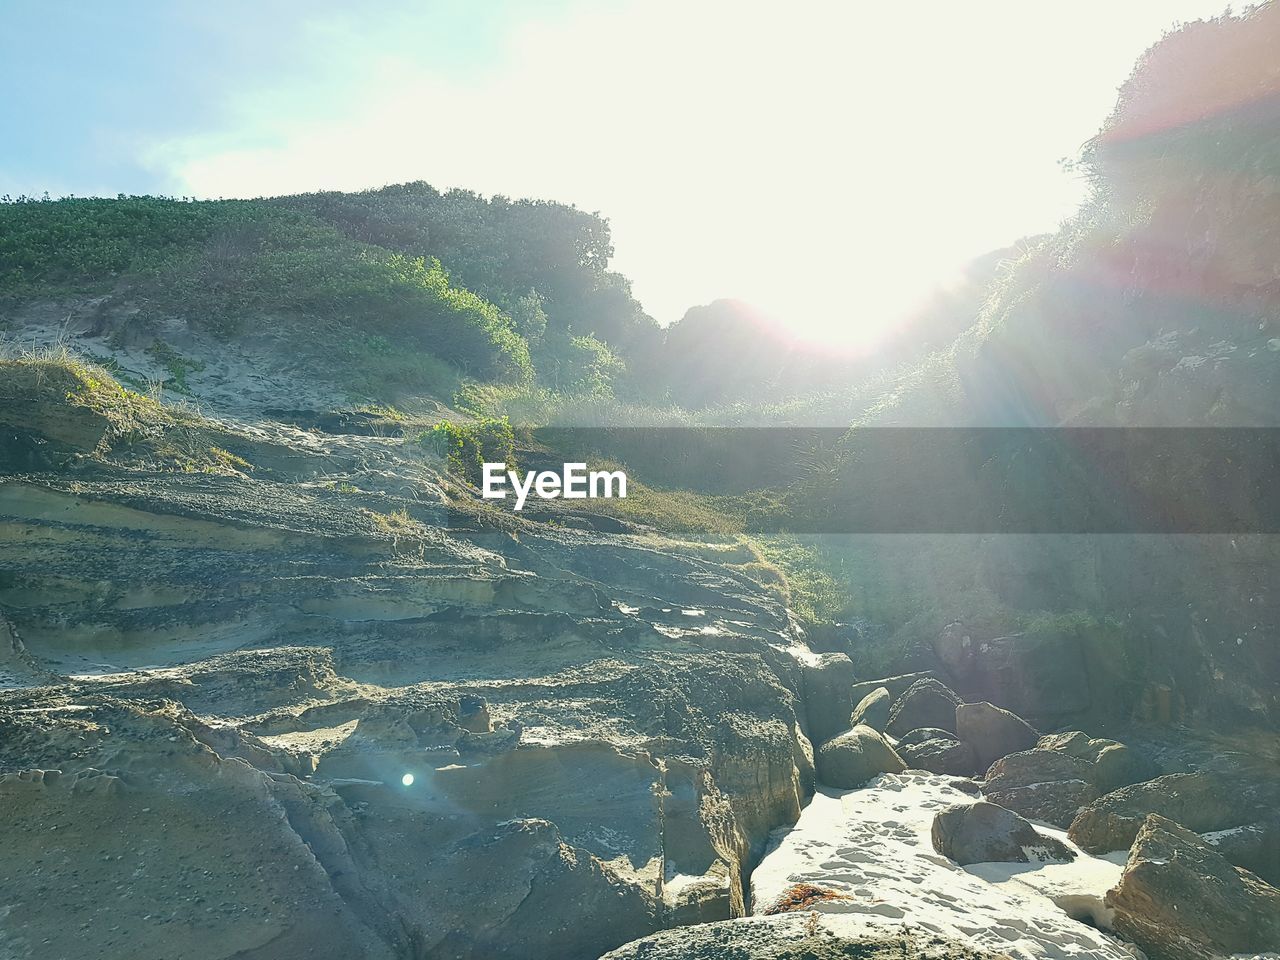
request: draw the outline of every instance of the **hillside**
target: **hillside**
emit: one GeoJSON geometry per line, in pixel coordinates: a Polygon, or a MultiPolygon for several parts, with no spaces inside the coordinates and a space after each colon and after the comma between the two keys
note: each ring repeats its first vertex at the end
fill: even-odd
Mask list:
{"type": "MultiPolygon", "coordinates": [[[[836,521],[949,511],[955,436],[1014,437],[980,463],[1013,510],[1021,487],[1077,483],[1106,495],[1109,464],[1091,463],[1059,428],[1275,428],[1280,408],[1280,5],[1180,27],[1145,54],[1080,162],[1094,194],[1062,230],[987,253],[872,353],[855,357],[795,340],[780,320],[728,298],[694,306],[667,329],[649,318],[612,262],[609,221],[568,205],[403,184],[367,191],[219,201],[145,197],[5,200],[0,218],[0,960],[311,960],[914,958],[921,960],[1207,960],[1280,950],[1280,595],[1280,538],[1270,533],[904,529],[859,534],[836,521]],[[630,472],[626,500],[532,500],[522,512],[480,496],[481,462],[553,467],[571,459],[630,472]],[[1035,475],[1015,428],[1049,428],[1068,477],[1035,475]]],[[[1157,465],[1168,490],[1200,477],[1192,457],[1157,465]]]]}

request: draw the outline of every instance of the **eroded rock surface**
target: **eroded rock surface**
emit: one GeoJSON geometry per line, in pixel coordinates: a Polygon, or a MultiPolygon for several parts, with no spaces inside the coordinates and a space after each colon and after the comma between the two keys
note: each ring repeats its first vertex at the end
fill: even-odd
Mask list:
{"type": "Polygon", "coordinates": [[[939,737],[915,742],[905,745],[899,744],[897,748],[900,755],[909,768],[926,770],[935,773],[959,776],[969,776],[976,772],[977,765],[972,747],[968,744],[957,740],[939,737]]]}
{"type": "Polygon", "coordinates": [[[709,925],[692,930],[668,931],[656,934],[607,954],[600,960],[898,960],[908,957],[918,960],[999,960],[1004,955],[970,948],[961,943],[936,936],[903,934],[896,935],[866,934],[851,936],[806,916],[757,917],[709,925]]]}
{"type": "Polygon", "coordinates": [[[988,771],[983,791],[989,799],[1024,816],[1067,828],[1083,806],[1097,799],[1098,793],[1092,782],[1093,767],[1086,761],[1057,752],[1033,749],[1014,753],[997,760],[988,771]]]}
{"type": "Polygon", "coordinates": [[[1093,763],[1093,782],[1100,793],[1105,794],[1125,786],[1151,779],[1159,775],[1159,769],[1150,759],[1122,743],[1104,738],[1092,738],[1080,731],[1071,731],[1042,737],[1037,745],[1041,749],[1058,752],[1093,763]]]}
{"type": "Polygon", "coordinates": [[[1280,891],[1243,869],[1234,867],[1195,834],[1155,814],[1148,816],[1137,835],[1119,885],[1107,894],[1106,905],[1115,911],[1114,928],[1142,946],[1151,960],[1204,960],[1232,954],[1247,955],[1280,950],[1280,891]]]}
{"type": "Polygon", "coordinates": [[[859,701],[852,712],[849,723],[850,727],[854,727],[860,724],[865,724],[880,732],[884,731],[888,721],[892,700],[886,687],[878,687],[859,701]]]}
{"type": "Polygon", "coordinates": [[[978,765],[985,769],[996,760],[1009,754],[1034,747],[1038,740],[1038,733],[1019,716],[985,701],[973,702],[956,706],[956,732],[960,740],[970,745],[978,765]]]}
{"type": "Polygon", "coordinates": [[[1280,784],[1205,772],[1168,775],[1113,791],[1081,810],[1070,825],[1070,836],[1081,848],[1097,853],[1128,848],[1149,814],[1157,814],[1195,832],[1217,831],[1255,822],[1273,813],[1280,798],[1280,784]]]}
{"type": "Polygon", "coordinates": [[[666,541],[642,530],[602,533],[450,511],[433,467],[411,446],[390,438],[348,435],[319,438],[284,424],[214,425],[255,470],[182,474],[101,456],[63,463],[57,472],[0,475],[0,896],[5,913],[0,951],[6,958],[180,956],[195,960],[342,957],[594,957],[660,928],[747,913],[747,878],[773,827],[795,821],[813,782],[806,690],[825,677],[844,701],[815,703],[846,724],[851,704],[847,656],[815,671],[783,606],[738,569],[736,547],[666,541]]]}

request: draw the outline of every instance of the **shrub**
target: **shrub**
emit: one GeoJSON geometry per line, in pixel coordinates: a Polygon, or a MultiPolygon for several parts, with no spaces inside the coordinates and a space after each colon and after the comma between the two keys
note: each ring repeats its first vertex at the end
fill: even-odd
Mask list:
{"type": "Polygon", "coordinates": [[[249,319],[280,312],[340,322],[351,328],[426,350],[474,375],[520,382],[532,375],[527,344],[496,306],[471,291],[453,285],[441,262],[362,243],[308,214],[266,201],[183,201],[151,197],[121,197],[117,199],[19,200],[0,204],[0,292],[48,294],[59,288],[103,291],[123,288],[150,301],[154,308],[181,315],[222,335],[234,334],[249,319]]]}
{"type": "Polygon", "coordinates": [[[485,417],[471,422],[457,423],[446,420],[436,424],[420,436],[419,442],[446,460],[447,468],[474,485],[482,481],[483,464],[487,462],[503,462],[510,468],[514,467],[514,435],[509,421],[504,417],[500,419],[485,417]]]}

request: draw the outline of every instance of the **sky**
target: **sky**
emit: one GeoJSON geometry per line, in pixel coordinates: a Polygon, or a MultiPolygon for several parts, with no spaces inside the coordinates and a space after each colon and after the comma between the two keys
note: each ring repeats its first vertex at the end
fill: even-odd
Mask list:
{"type": "Polygon", "coordinates": [[[648,311],[665,325],[692,306],[727,296],[750,301],[804,337],[857,345],[874,341],[974,256],[1058,227],[1087,191],[1080,174],[1062,166],[1097,132],[1138,56],[1175,23],[1220,15],[1223,0],[993,0],[897,3],[723,0],[421,0],[414,2],[116,0],[111,4],[56,0],[0,1],[0,195],[147,193],[209,198],[360,189],[409,180],[567,202],[610,218],[618,268],[648,311]]]}

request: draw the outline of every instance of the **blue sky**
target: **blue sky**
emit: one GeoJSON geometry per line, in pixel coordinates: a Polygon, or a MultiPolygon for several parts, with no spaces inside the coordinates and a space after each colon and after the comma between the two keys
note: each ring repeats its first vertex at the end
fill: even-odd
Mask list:
{"type": "Polygon", "coordinates": [[[174,171],[147,160],[150,145],[215,132],[222,147],[270,144],[270,130],[241,125],[237,106],[255,91],[271,93],[294,121],[341,108],[354,109],[359,77],[372,61],[398,57],[425,63],[459,78],[484,70],[501,55],[503,39],[512,22],[547,17],[571,8],[569,0],[533,3],[498,0],[419,3],[255,0],[220,0],[214,3],[160,2],[156,0],[0,0],[0,89],[11,92],[0,100],[0,128],[5,134],[0,160],[0,193],[94,194],[180,192],[188,187],[174,171]]]}
{"type": "Polygon", "coordinates": [[[917,0],[910,4],[864,4],[833,0],[468,0],[372,2],[0,0],[0,194],[137,194],[230,197],[372,187],[409,180],[569,202],[611,218],[619,268],[653,316],[667,324],[693,305],[726,295],[753,301],[805,335],[863,344],[889,328],[972,257],[1057,226],[1085,197],[1085,182],[1062,166],[1100,127],[1138,56],[1176,22],[1221,14],[1222,0],[1076,0],[1065,2],[917,0]]]}

